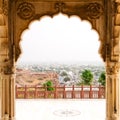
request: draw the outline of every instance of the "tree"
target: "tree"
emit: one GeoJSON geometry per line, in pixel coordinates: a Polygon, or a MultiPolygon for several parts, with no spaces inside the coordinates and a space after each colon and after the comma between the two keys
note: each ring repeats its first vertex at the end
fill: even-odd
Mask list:
{"type": "Polygon", "coordinates": [[[69,77],[65,77],[64,80],[65,82],[70,81],[70,78],[69,77]]]}
{"type": "Polygon", "coordinates": [[[52,81],[48,80],[50,81],[46,81],[48,82],[44,83],[44,87],[47,87],[48,92],[49,91],[53,91],[54,90],[52,81]]]}
{"type": "Polygon", "coordinates": [[[64,71],[62,71],[60,75],[63,76],[67,76],[68,74],[64,71]]]}
{"type": "Polygon", "coordinates": [[[84,70],[82,73],[81,77],[82,79],[82,84],[89,85],[92,83],[93,79],[93,75],[91,71],[89,70],[84,70]]]}
{"type": "Polygon", "coordinates": [[[105,86],[106,81],[105,83],[106,78],[105,73],[106,72],[102,72],[99,77],[99,78],[98,82],[102,84],[101,85],[105,86]]]}

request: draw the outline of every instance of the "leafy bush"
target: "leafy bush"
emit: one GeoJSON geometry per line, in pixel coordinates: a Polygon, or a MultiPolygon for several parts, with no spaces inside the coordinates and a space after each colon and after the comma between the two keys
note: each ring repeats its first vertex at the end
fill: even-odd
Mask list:
{"type": "Polygon", "coordinates": [[[59,75],[63,76],[67,76],[68,75],[67,72],[64,71],[59,75]]]}
{"type": "Polygon", "coordinates": [[[70,78],[69,77],[65,77],[64,80],[65,82],[70,81],[70,78]]]}
{"type": "Polygon", "coordinates": [[[100,75],[98,82],[102,84],[101,85],[105,86],[106,80],[105,82],[106,79],[105,72],[102,72],[100,75]]]}
{"type": "Polygon", "coordinates": [[[47,91],[53,91],[54,89],[52,81],[48,80],[50,81],[46,81],[48,82],[44,83],[44,87],[47,87],[47,91]]]}
{"type": "Polygon", "coordinates": [[[93,75],[91,71],[89,70],[85,70],[83,71],[81,76],[82,80],[81,84],[90,85],[91,85],[91,84],[93,80],[93,75]]]}

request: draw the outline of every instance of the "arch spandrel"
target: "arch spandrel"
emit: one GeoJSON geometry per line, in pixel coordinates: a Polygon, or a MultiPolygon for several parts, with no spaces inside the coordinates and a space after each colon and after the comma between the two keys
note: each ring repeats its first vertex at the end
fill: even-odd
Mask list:
{"type": "Polygon", "coordinates": [[[52,17],[55,15],[56,15],[61,12],[62,13],[68,15],[68,16],[75,15],[79,16],[82,20],[87,20],[92,24],[92,28],[98,31],[100,38],[101,43],[99,52],[100,52],[102,58],[105,60],[105,51],[102,50],[105,50],[105,32],[103,32],[104,27],[105,29],[105,25],[104,21],[105,21],[104,15],[105,9],[104,11],[104,6],[103,1],[94,1],[90,2],[90,1],[73,2],[64,0],[63,2],[59,1],[41,2],[36,1],[32,2],[32,0],[25,0],[23,1],[17,1],[14,10],[16,11],[14,15],[14,13],[11,14],[13,14],[15,18],[14,29],[14,36],[16,52],[16,61],[19,56],[21,52],[19,44],[21,35],[24,30],[27,29],[28,29],[29,24],[34,20],[38,20],[43,16],[47,15],[52,17]],[[102,43],[104,40],[104,44],[102,43]]]}

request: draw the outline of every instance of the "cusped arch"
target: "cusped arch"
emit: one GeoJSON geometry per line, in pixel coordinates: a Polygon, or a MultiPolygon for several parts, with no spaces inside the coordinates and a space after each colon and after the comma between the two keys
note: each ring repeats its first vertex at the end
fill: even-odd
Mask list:
{"type": "Polygon", "coordinates": [[[103,3],[101,1],[93,2],[63,2],[59,1],[43,2],[31,2],[17,1],[16,4],[16,15],[14,23],[14,31],[15,49],[15,60],[17,61],[18,58],[21,53],[20,47],[19,44],[21,35],[24,30],[27,29],[30,23],[35,20],[39,20],[41,18],[46,15],[52,17],[57,14],[60,13],[65,14],[70,17],[70,16],[75,15],[79,17],[83,20],[87,20],[88,21],[92,24],[92,28],[96,30],[98,32],[100,39],[100,48],[99,52],[104,61],[105,61],[106,51],[105,47],[106,41],[105,42],[106,36],[105,38],[106,33],[103,31],[106,25],[105,24],[104,9],[103,3]]]}
{"type": "MultiPolygon", "coordinates": [[[[19,47],[20,49],[20,53],[22,53],[22,49],[21,44],[22,40],[22,36],[26,31],[30,30],[30,26],[36,22],[38,21],[39,22],[45,18],[47,17],[52,19],[53,18],[59,15],[61,15],[67,17],[68,19],[72,17],[78,17],[80,21],[78,22],[85,22],[90,25],[90,28],[93,32],[94,30],[99,37],[99,33],[95,30],[90,22],[91,21],[85,20],[81,20],[81,18],[79,16],[75,15],[68,16],[67,14],[59,13],[57,14],[56,14],[52,16],[50,16],[46,15],[41,17],[37,20],[35,20],[31,21],[27,27],[27,29],[25,29],[22,33],[20,37],[19,47]]],[[[99,38],[98,39],[99,41],[99,38]]],[[[96,42],[97,42],[97,41],[96,40],[96,42]]],[[[99,50],[98,51],[99,53],[99,50]]]]}
{"type": "MultiPolygon", "coordinates": [[[[36,19],[33,21],[29,22],[29,25],[23,28],[25,29],[19,33],[21,33],[19,37],[19,50],[18,48],[19,52],[19,53],[16,59],[17,60],[18,59],[20,54],[21,54],[21,49],[20,44],[21,40],[21,36],[24,31],[29,29],[30,24],[35,21],[36,21],[36,19]],[[26,30],[26,28],[27,28],[27,29],[26,30]]],[[[101,45],[103,45],[101,40],[99,38],[100,42],[99,52],[102,58],[103,58],[101,52],[102,54],[103,49],[103,46],[101,45]]],[[[91,21],[85,20],[81,20],[83,21],[87,21],[91,26],[91,30],[95,30],[98,35],[100,33],[95,29],[94,28],[90,22],[91,21]]],[[[46,17],[47,16],[43,16],[39,19],[42,19],[42,17],[46,17]]],[[[50,16],[48,17],[52,17],[51,18],[55,16],[56,14],[54,16],[50,16]]],[[[69,16],[67,17],[72,17],[73,15],[69,16]]],[[[74,16],[75,16],[75,15],[74,14],[74,16]]],[[[38,22],[38,19],[37,20],[38,22]]]]}
{"type": "MultiPolygon", "coordinates": [[[[82,20],[89,20],[92,25],[93,29],[97,30],[100,36],[100,53],[104,61],[106,61],[106,73],[107,77],[106,94],[107,102],[106,111],[107,111],[106,115],[106,119],[108,120],[112,120],[114,119],[119,120],[120,118],[120,90],[119,86],[120,82],[120,74],[119,52],[120,54],[119,47],[119,42],[120,20],[119,22],[120,14],[120,0],[73,0],[75,1],[69,0],[8,0],[0,0],[0,7],[1,7],[3,3],[4,13],[6,16],[6,9],[8,13],[8,18],[7,23],[10,25],[6,28],[9,28],[8,32],[9,36],[10,46],[13,49],[10,52],[11,60],[15,62],[13,57],[15,56],[15,60],[17,60],[20,54],[20,47],[19,45],[21,33],[26,29],[31,21],[38,19],[43,16],[46,15],[52,16],[60,12],[64,14],[67,14],[68,16],[75,15],[79,16],[82,20]],[[9,8],[6,3],[9,3],[9,8]]],[[[10,117],[3,117],[6,119],[12,119],[11,116],[14,116],[14,95],[12,94],[11,93],[14,93],[14,89],[13,87],[14,85],[13,78],[11,78],[12,74],[9,70],[9,66],[6,65],[5,71],[11,75],[3,80],[10,86],[6,86],[5,84],[0,88],[5,88],[5,92],[6,91],[12,90],[11,91],[9,95],[7,92],[2,98],[5,104],[4,105],[9,109],[5,109],[8,111],[4,111],[4,116],[8,115],[10,117]]],[[[3,25],[3,22],[2,17],[0,21],[3,25]]],[[[1,68],[4,69],[4,67],[1,68]]],[[[0,13],[1,15],[1,10],[0,13]]]]}

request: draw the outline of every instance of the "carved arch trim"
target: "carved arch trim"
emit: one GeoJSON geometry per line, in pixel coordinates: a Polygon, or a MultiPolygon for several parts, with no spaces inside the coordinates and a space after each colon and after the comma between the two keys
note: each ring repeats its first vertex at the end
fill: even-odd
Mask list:
{"type": "Polygon", "coordinates": [[[106,48],[105,39],[105,34],[103,31],[105,27],[105,22],[104,24],[105,19],[104,14],[105,10],[104,9],[104,5],[102,1],[97,1],[97,0],[93,2],[87,1],[89,2],[69,2],[66,0],[62,1],[54,1],[46,2],[35,0],[34,2],[31,0],[26,0],[22,1],[17,1],[14,3],[13,1],[11,4],[15,5],[13,11],[17,11],[14,13],[11,12],[12,16],[14,16],[15,21],[13,21],[14,30],[15,34],[14,32],[15,53],[15,60],[17,61],[18,58],[21,53],[20,46],[19,47],[20,37],[21,35],[24,30],[27,29],[31,21],[36,20],[38,20],[43,16],[47,15],[52,17],[60,12],[69,16],[75,15],[79,17],[83,20],[87,20],[92,24],[92,28],[96,30],[97,30],[98,33],[100,37],[100,49],[99,51],[104,61],[105,61],[106,51],[105,46],[106,48]],[[18,24],[19,23],[21,24],[18,24]]]}

